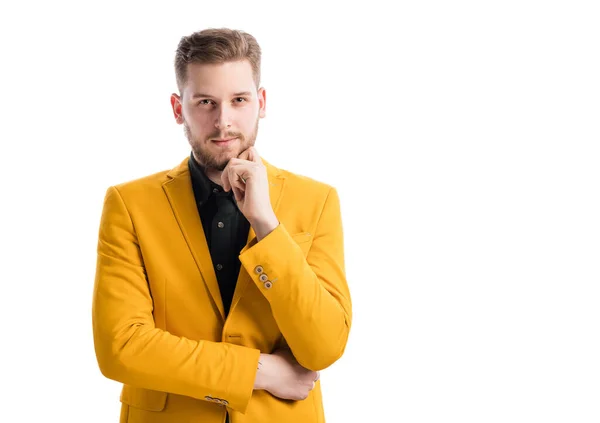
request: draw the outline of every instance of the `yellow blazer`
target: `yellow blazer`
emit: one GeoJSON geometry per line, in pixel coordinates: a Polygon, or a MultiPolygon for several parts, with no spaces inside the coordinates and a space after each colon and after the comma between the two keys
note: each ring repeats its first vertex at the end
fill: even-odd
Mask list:
{"type": "Polygon", "coordinates": [[[316,371],[325,369],[341,357],[346,347],[352,320],[351,298],[345,275],[343,236],[339,197],[336,189],[322,182],[277,168],[261,158],[267,169],[272,207],[279,221],[279,226],[258,243],[252,228],[239,257],[241,264],[230,312],[226,319],[216,276],[193,193],[188,165],[189,157],[172,169],[109,187],[106,192],[100,222],[92,310],[94,343],[99,369],[105,377],[122,383],[120,423],[163,422],[224,422],[227,408],[232,423],[325,423],[320,380],[304,401],[282,400],[263,390],[253,391],[259,353],[272,353],[278,347],[287,345],[301,366],[316,371]]]}

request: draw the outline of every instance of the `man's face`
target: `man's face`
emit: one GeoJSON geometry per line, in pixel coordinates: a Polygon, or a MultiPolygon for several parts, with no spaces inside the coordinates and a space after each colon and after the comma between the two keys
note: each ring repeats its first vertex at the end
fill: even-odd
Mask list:
{"type": "Polygon", "coordinates": [[[258,121],[265,116],[266,93],[263,87],[257,91],[250,62],[245,60],[220,64],[188,64],[188,77],[180,97],[176,94],[171,95],[171,102],[177,123],[183,124],[185,133],[195,157],[200,163],[208,168],[223,170],[230,159],[238,156],[242,151],[255,144],[258,128],[258,121]]]}

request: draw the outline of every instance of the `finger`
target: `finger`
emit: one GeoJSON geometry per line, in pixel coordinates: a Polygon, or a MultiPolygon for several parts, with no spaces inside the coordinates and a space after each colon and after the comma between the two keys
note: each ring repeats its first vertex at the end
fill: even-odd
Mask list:
{"type": "Polygon", "coordinates": [[[317,372],[317,376],[316,377],[315,382],[319,380],[320,378],[320,372],[317,372]]]}
{"type": "Polygon", "coordinates": [[[237,156],[239,157],[231,158],[229,161],[227,166],[230,167],[235,166],[241,164],[247,163],[247,160],[242,158],[243,157],[237,156]]]}
{"type": "Polygon", "coordinates": [[[228,164],[221,174],[221,179],[223,190],[227,193],[231,187],[230,183],[229,182],[230,177],[229,176],[229,164],[228,164]]]}
{"type": "Polygon", "coordinates": [[[257,149],[253,146],[249,148],[249,156],[248,160],[249,160],[256,163],[262,163],[260,159],[257,149]]]}
{"type": "Polygon", "coordinates": [[[231,170],[232,174],[228,182],[233,183],[234,181],[238,181],[242,184],[246,184],[251,174],[248,168],[248,165],[243,163],[239,163],[231,167],[232,171],[231,170]]]}
{"type": "Polygon", "coordinates": [[[312,383],[311,391],[312,390],[314,389],[316,384],[314,380],[312,383]]]}
{"type": "Polygon", "coordinates": [[[240,188],[236,187],[237,186],[232,186],[232,188],[236,202],[240,202],[242,198],[242,194],[240,188]]]}
{"type": "MultiPolygon", "coordinates": [[[[236,180],[230,181],[233,190],[237,189],[240,194],[244,194],[245,192],[246,187],[244,183],[239,179],[234,179],[236,180]]],[[[237,197],[236,200],[239,200],[237,197]]],[[[235,190],[234,193],[235,195],[235,190]]]]}
{"type": "Polygon", "coordinates": [[[243,160],[249,160],[250,148],[246,149],[239,154],[237,158],[243,160]]]}
{"type": "Polygon", "coordinates": [[[240,184],[241,182],[238,173],[239,169],[238,168],[237,170],[235,165],[228,165],[229,167],[227,170],[227,176],[226,174],[227,183],[229,187],[233,188],[234,185],[238,187],[238,188],[242,186],[240,184]]]}

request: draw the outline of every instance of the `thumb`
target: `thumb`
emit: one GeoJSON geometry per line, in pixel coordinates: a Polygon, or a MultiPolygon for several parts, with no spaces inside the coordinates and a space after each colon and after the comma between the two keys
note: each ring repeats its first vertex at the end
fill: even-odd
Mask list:
{"type": "Polygon", "coordinates": [[[247,150],[242,151],[238,156],[239,159],[246,160],[250,160],[249,157],[249,153],[250,155],[249,149],[245,149],[247,150]]]}
{"type": "Polygon", "coordinates": [[[249,160],[256,163],[262,163],[256,147],[253,146],[249,148],[249,156],[248,160],[249,160]]]}

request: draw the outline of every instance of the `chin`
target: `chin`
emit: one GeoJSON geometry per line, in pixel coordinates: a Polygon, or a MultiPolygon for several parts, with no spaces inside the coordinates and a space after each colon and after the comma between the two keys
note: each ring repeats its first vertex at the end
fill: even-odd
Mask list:
{"type": "Polygon", "coordinates": [[[220,171],[223,171],[224,169],[228,164],[231,159],[236,157],[240,154],[236,153],[229,153],[231,154],[227,154],[226,158],[223,158],[219,160],[214,160],[213,163],[215,164],[215,168],[220,171]]]}
{"type": "Polygon", "coordinates": [[[241,152],[246,148],[242,145],[238,145],[233,148],[218,152],[211,151],[210,147],[206,148],[201,148],[198,155],[204,164],[204,166],[220,171],[224,169],[232,158],[238,157],[241,152]]]}
{"type": "Polygon", "coordinates": [[[215,165],[215,169],[219,171],[223,171],[227,165],[229,161],[229,160],[225,162],[216,166],[215,165]]]}

